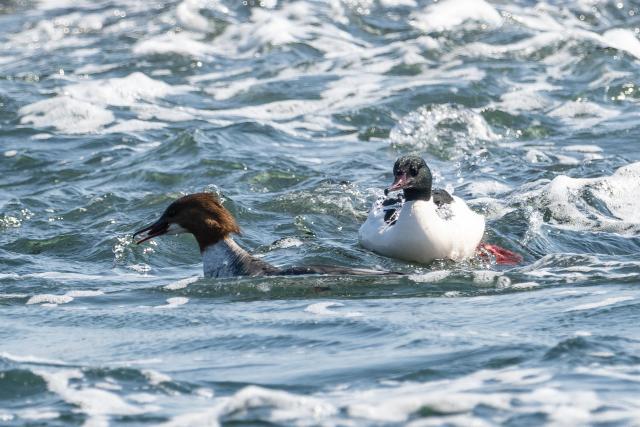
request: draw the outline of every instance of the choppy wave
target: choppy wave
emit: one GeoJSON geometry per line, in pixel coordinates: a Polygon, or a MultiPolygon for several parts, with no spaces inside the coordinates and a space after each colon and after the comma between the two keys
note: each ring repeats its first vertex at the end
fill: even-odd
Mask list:
{"type": "Polygon", "coordinates": [[[638,424],[637,385],[638,347],[637,316],[640,234],[638,123],[638,3],[588,0],[575,2],[466,0],[198,1],[145,2],[48,0],[37,2],[9,1],[0,5],[0,117],[3,135],[0,162],[0,342],[0,424],[66,424],[80,425],[269,423],[287,425],[407,424],[411,425],[638,424]],[[421,266],[383,258],[359,248],[355,237],[371,203],[390,184],[393,159],[410,151],[427,157],[437,185],[465,198],[488,218],[486,240],[522,253],[525,263],[510,268],[483,259],[421,266]],[[152,220],[178,195],[203,190],[217,193],[243,226],[238,242],[276,265],[332,264],[402,271],[403,278],[318,277],[203,280],[197,247],[189,236],[169,237],[140,248],[132,242],[131,232],[152,220]]]}

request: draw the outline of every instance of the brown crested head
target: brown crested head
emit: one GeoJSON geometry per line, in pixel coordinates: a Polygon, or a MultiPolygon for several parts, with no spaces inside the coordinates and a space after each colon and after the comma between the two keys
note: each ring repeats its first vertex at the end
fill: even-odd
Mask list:
{"type": "Polygon", "coordinates": [[[180,198],[169,205],[159,219],[154,223],[134,233],[134,237],[145,232],[147,234],[137,242],[138,244],[155,237],[165,234],[191,233],[197,239],[201,252],[208,246],[222,240],[232,233],[239,233],[240,229],[231,213],[225,208],[212,193],[195,193],[180,198]]]}

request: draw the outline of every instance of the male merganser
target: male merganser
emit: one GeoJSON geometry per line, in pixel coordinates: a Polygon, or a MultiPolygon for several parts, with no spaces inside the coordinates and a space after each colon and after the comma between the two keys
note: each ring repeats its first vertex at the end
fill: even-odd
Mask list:
{"type": "Polygon", "coordinates": [[[441,189],[432,189],[432,174],[425,161],[420,156],[411,155],[398,158],[393,167],[394,181],[391,187],[385,190],[385,196],[389,192],[403,190],[403,197],[382,199],[375,202],[365,222],[359,229],[359,242],[363,247],[385,256],[421,263],[428,263],[438,259],[448,259],[457,261],[473,257],[480,248],[494,255],[498,263],[516,263],[522,260],[519,255],[493,245],[481,244],[485,228],[485,220],[483,216],[472,211],[462,199],[441,189]]]}
{"type": "Polygon", "coordinates": [[[156,222],[134,233],[133,237],[145,233],[142,239],[135,242],[139,244],[157,236],[168,234],[192,233],[197,240],[202,255],[204,276],[219,278],[239,276],[287,275],[317,274],[364,275],[397,274],[384,271],[327,266],[296,267],[281,269],[271,265],[251,255],[231,239],[231,234],[241,232],[232,214],[210,193],[197,193],[185,196],[171,203],[156,222]]]}

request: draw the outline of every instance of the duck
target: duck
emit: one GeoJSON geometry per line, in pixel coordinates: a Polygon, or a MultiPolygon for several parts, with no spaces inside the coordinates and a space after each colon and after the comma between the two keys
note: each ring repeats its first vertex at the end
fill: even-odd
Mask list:
{"type": "Polygon", "coordinates": [[[281,268],[272,265],[252,255],[234,241],[233,235],[242,232],[233,215],[222,204],[215,195],[208,193],[194,193],[182,197],[172,202],[155,222],[135,232],[133,238],[140,237],[135,244],[141,244],[151,239],[165,235],[190,234],[194,236],[201,252],[204,276],[208,278],[225,278],[247,276],[303,275],[307,274],[336,275],[395,275],[399,273],[378,270],[315,265],[308,266],[281,268]]]}
{"type": "Polygon", "coordinates": [[[496,257],[496,262],[508,264],[518,263],[521,259],[519,255],[498,246],[481,243],[485,230],[485,217],[471,209],[464,200],[442,189],[433,188],[433,180],[431,171],[424,159],[416,155],[407,155],[397,159],[393,167],[394,182],[385,191],[385,197],[375,201],[366,220],[361,226],[358,233],[358,239],[361,246],[381,255],[406,261],[427,264],[439,259],[458,261],[469,259],[481,253],[496,257]],[[391,193],[400,191],[402,195],[387,197],[391,193]]]}

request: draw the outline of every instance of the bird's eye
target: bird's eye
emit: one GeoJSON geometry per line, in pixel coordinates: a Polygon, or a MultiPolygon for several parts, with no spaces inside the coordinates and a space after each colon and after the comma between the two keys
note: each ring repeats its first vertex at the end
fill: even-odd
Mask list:
{"type": "Polygon", "coordinates": [[[415,167],[411,167],[410,169],[410,173],[412,176],[416,176],[418,172],[417,168],[415,167]]]}

